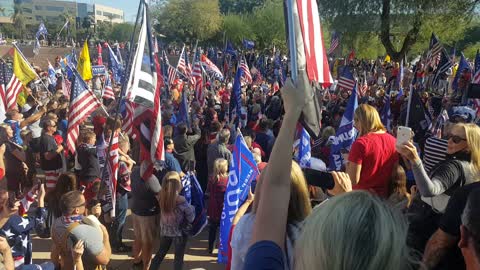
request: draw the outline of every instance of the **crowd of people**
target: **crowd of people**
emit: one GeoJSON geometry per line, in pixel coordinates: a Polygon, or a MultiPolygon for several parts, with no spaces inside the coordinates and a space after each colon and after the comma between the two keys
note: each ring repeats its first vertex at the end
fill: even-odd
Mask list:
{"type": "MultiPolygon", "coordinates": [[[[159,269],[173,243],[174,249],[174,269],[182,269],[190,235],[189,230],[196,217],[196,208],[185,198],[183,178],[195,175],[203,191],[208,222],[208,239],[205,243],[205,255],[213,254],[218,246],[218,236],[236,136],[241,135],[252,154],[260,173],[235,215],[229,237],[228,269],[480,269],[480,133],[476,108],[468,105],[465,93],[473,74],[462,69],[457,90],[452,92],[453,72],[447,71],[433,88],[434,70],[422,61],[406,64],[379,60],[367,61],[354,59],[332,62],[334,78],[340,78],[346,69],[359,78],[358,107],[354,110],[353,124],[358,134],[352,145],[341,152],[344,159],[341,169],[318,175],[295,161],[294,145],[299,118],[306,103],[315,97],[322,108],[322,127],[319,139],[311,139],[311,157],[324,168],[331,168],[331,149],[353,90],[335,85],[330,88],[312,88],[305,74],[300,73],[295,83],[283,77],[273,56],[258,68],[253,57],[246,58],[252,68],[253,79],[241,81],[241,114],[233,114],[231,106],[233,78],[227,75],[223,80],[212,78],[204,85],[205,100],[198,99],[192,84],[180,77],[162,89],[161,111],[165,160],[153,170],[160,188],[153,188],[142,177],[139,142],[123,131],[124,117],[114,117],[120,97],[120,85],[114,84],[115,99],[103,100],[104,106],[96,111],[81,125],[74,156],[66,150],[69,104],[68,92],[61,80],[66,72],[58,56],[54,65],[57,75],[56,87],[50,86],[48,71],[37,70],[44,83],[33,82],[24,87],[17,108],[8,110],[0,127],[0,187],[0,251],[4,269],[106,269],[113,253],[131,253],[133,266],[139,269],[159,269]],[[404,126],[410,91],[418,93],[431,120],[429,127],[414,128],[409,140],[397,144],[397,127],[404,126]],[[119,156],[114,215],[105,209],[106,186],[103,179],[111,134],[119,134],[118,150],[119,156]],[[36,248],[32,243],[33,233],[42,238],[52,238],[51,259],[41,264],[33,263],[32,256],[36,248]],[[134,232],[133,246],[124,244],[123,235],[129,208],[134,232]],[[385,124],[380,113],[387,103],[391,107],[390,124],[385,124]],[[309,96],[304,88],[314,89],[309,96]]],[[[95,76],[90,83],[101,99],[105,76],[95,76]]]]}

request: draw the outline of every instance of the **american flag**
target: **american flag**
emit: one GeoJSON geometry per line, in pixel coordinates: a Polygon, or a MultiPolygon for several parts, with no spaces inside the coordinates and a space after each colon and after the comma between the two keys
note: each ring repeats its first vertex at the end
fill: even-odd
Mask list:
{"type": "Polygon", "coordinates": [[[208,58],[203,54],[202,54],[200,59],[201,59],[202,64],[205,69],[206,72],[212,76],[212,77],[217,78],[220,80],[223,80],[223,75],[219,68],[208,58]]]}
{"type": "Polygon", "coordinates": [[[185,74],[186,78],[190,83],[191,85],[195,85],[195,83],[194,79],[192,75],[192,67],[191,62],[190,64],[186,51],[184,54],[186,66],[185,70],[185,74]]]}
{"type": "Polygon", "coordinates": [[[127,135],[131,137],[134,137],[135,134],[133,132],[133,123],[134,113],[135,103],[131,102],[132,101],[125,100],[125,115],[122,124],[122,129],[125,133],[127,135]]]}
{"type": "Polygon", "coordinates": [[[443,47],[440,54],[441,56],[440,61],[438,64],[435,74],[433,78],[432,85],[438,85],[440,78],[441,75],[449,70],[453,65],[454,64],[450,58],[447,52],[443,47]]]}
{"type": "Polygon", "coordinates": [[[186,64],[184,56],[185,50],[185,45],[182,49],[177,65],[177,70],[183,73],[184,74],[186,74],[186,64]]]}
{"type": "MultiPolygon", "coordinates": [[[[110,153],[108,153],[108,159],[106,165],[107,166],[106,170],[103,170],[104,174],[103,175],[102,180],[107,188],[106,196],[105,197],[107,204],[101,208],[105,211],[110,211],[112,217],[115,217],[116,188],[117,184],[117,178],[119,166],[119,136],[118,132],[114,132],[113,139],[111,143],[110,153]]],[[[108,148],[105,150],[108,151],[108,148]]]]}
{"type": "Polygon", "coordinates": [[[442,138],[442,131],[444,126],[449,119],[449,117],[446,109],[443,109],[440,115],[437,117],[435,125],[433,125],[433,127],[431,130],[432,133],[434,137],[441,138],[442,138]]]}
{"type": "Polygon", "coordinates": [[[248,84],[251,84],[253,80],[252,81],[252,76],[250,72],[250,70],[247,63],[245,59],[242,59],[240,64],[239,68],[243,70],[243,76],[248,84]]]}
{"type": "Polygon", "coordinates": [[[311,81],[315,81],[322,84],[326,87],[330,86],[334,82],[330,73],[328,61],[324,45],[320,20],[320,15],[319,17],[317,2],[312,0],[305,1],[303,0],[296,0],[299,21],[302,34],[306,61],[306,66],[308,77],[311,81]]]}
{"type": "Polygon", "coordinates": [[[345,66],[343,69],[342,75],[340,77],[338,82],[338,86],[346,89],[351,91],[355,85],[355,80],[349,68],[345,66]]]}
{"type": "Polygon", "coordinates": [[[427,65],[429,65],[433,67],[437,66],[438,63],[441,59],[441,54],[443,47],[434,33],[432,33],[431,40],[430,38],[429,50],[427,54],[427,65]]]}
{"type": "Polygon", "coordinates": [[[366,72],[365,70],[364,75],[361,81],[362,81],[360,86],[358,88],[358,96],[361,97],[365,96],[366,93],[368,89],[367,79],[366,72]]]}
{"type": "Polygon", "coordinates": [[[76,142],[79,135],[79,127],[82,122],[94,111],[101,105],[95,96],[93,92],[89,89],[87,85],[80,76],[76,70],[73,70],[73,83],[70,100],[70,105],[68,117],[67,142],[67,147],[70,153],[75,153],[76,146],[76,142]]]}
{"type": "Polygon", "coordinates": [[[331,41],[330,47],[327,53],[329,55],[333,53],[339,45],[340,39],[339,33],[335,31],[333,31],[331,41]]]}
{"type": "Polygon", "coordinates": [[[176,70],[173,66],[169,65],[168,66],[168,85],[171,86],[172,86],[176,78],[177,72],[177,68],[176,70]]]}
{"type": "Polygon", "coordinates": [[[474,72],[474,76],[472,78],[472,83],[476,84],[480,84],[480,52],[478,49],[476,55],[475,59],[474,72]]]}
{"type": "Polygon", "coordinates": [[[71,89],[71,83],[67,78],[67,76],[63,76],[62,81],[62,89],[63,93],[66,97],[70,97],[71,89]]]}
{"type": "Polygon", "coordinates": [[[105,79],[104,91],[102,97],[104,99],[111,99],[115,100],[115,95],[112,86],[111,80],[109,75],[107,74],[106,78],[105,79]]]}
{"type": "Polygon", "coordinates": [[[195,83],[195,89],[196,97],[202,107],[203,107],[205,101],[205,97],[203,91],[203,75],[201,63],[199,57],[199,53],[195,53],[195,61],[192,73],[192,77],[194,77],[195,83]]]}
{"type": "Polygon", "coordinates": [[[6,110],[16,108],[16,104],[17,98],[22,89],[22,83],[16,76],[10,67],[3,61],[0,65],[1,68],[0,73],[0,88],[2,93],[0,96],[2,100],[1,102],[6,106],[6,110]]]}

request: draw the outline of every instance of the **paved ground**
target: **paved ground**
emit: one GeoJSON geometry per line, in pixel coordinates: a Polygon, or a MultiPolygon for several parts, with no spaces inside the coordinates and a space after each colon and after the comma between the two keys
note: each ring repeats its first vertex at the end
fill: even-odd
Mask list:
{"type": "MultiPolygon", "coordinates": [[[[224,269],[224,265],[218,264],[216,261],[217,250],[215,250],[213,255],[208,254],[206,250],[208,245],[208,231],[206,227],[200,235],[189,240],[186,252],[184,269],[198,269],[217,270],[224,269]]],[[[34,237],[33,242],[33,258],[35,263],[39,263],[49,259],[50,257],[50,247],[53,242],[49,239],[41,239],[34,237]]],[[[108,269],[111,270],[128,270],[133,269],[130,254],[113,254],[108,269]]],[[[126,231],[124,231],[125,241],[128,245],[132,245],[133,235],[133,230],[131,224],[130,215],[127,219],[126,231]]],[[[171,247],[170,252],[165,259],[160,268],[161,269],[173,269],[173,247],[171,247]]],[[[157,248],[154,249],[156,253],[157,248]]]]}

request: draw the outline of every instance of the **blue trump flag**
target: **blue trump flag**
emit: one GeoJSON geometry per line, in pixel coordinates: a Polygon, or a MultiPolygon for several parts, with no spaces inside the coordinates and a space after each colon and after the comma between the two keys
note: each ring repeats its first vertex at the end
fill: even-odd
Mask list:
{"type": "Polygon", "coordinates": [[[455,75],[454,79],[452,83],[452,89],[456,90],[455,91],[455,93],[458,89],[458,83],[462,73],[464,69],[470,70],[470,67],[463,54],[462,52],[460,61],[458,65],[457,71],[455,75]]]}
{"type": "Polygon", "coordinates": [[[251,40],[243,39],[243,43],[242,41],[244,47],[249,50],[254,48],[255,46],[255,42],[251,40]]]}
{"type": "Polygon", "coordinates": [[[242,102],[241,97],[241,79],[244,73],[243,69],[239,68],[237,68],[237,72],[235,78],[232,89],[232,93],[230,101],[230,112],[229,119],[232,120],[234,115],[238,116],[237,117],[236,121],[240,122],[242,102]]]}
{"type": "Polygon", "coordinates": [[[346,150],[349,151],[351,146],[353,143],[356,135],[356,131],[353,125],[354,113],[358,105],[356,85],[353,88],[352,93],[347,104],[347,107],[335,136],[335,139],[331,147],[330,164],[330,170],[341,170],[343,163],[342,150],[346,150]]]}
{"type": "Polygon", "coordinates": [[[177,124],[183,123],[187,125],[187,127],[190,127],[190,122],[188,110],[189,106],[188,108],[187,92],[186,94],[187,89],[188,88],[184,87],[182,93],[182,98],[181,103],[179,107],[179,111],[177,115],[177,124]]]}
{"type": "Polygon", "coordinates": [[[384,97],[385,104],[384,105],[381,112],[381,120],[383,124],[388,131],[391,131],[391,125],[392,119],[391,121],[391,116],[390,99],[391,101],[390,95],[390,91],[387,91],[387,92],[384,97]]]}
{"type": "Polygon", "coordinates": [[[227,45],[225,51],[226,54],[230,54],[233,58],[236,58],[237,54],[237,52],[234,48],[231,42],[227,42],[227,45]]]}
{"type": "Polygon", "coordinates": [[[306,130],[306,129],[301,126],[300,127],[297,131],[298,145],[298,151],[296,151],[295,159],[299,164],[301,168],[309,168],[311,164],[311,149],[310,136],[306,130]]]}
{"type": "Polygon", "coordinates": [[[117,56],[108,44],[110,63],[110,67],[112,71],[114,78],[115,82],[120,83],[122,83],[123,72],[123,68],[121,63],[117,57],[117,56]]]}
{"type": "Polygon", "coordinates": [[[258,176],[258,170],[253,155],[246,144],[241,133],[238,131],[233,151],[233,157],[230,166],[228,185],[225,192],[224,203],[220,224],[220,242],[218,256],[219,263],[227,263],[228,259],[228,251],[230,231],[233,219],[236,214],[238,209],[244,202],[247,198],[252,181],[258,176]]]}

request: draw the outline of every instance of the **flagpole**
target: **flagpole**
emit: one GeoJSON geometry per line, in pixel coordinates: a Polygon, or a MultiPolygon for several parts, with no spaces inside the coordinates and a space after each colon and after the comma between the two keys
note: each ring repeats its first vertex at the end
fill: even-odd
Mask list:
{"type": "Polygon", "coordinates": [[[288,33],[288,43],[290,52],[291,66],[291,77],[294,82],[297,80],[297,75],[298,70],[297,61],[297,57],[296,53],[297,53],[296,43],[295,39],[296,39],[295,33],[293,10],[293,0],[287,0],[287,17],[288,33]]]}
{"type": "Polygon", "coordinates": [[[36,71],[31,65],[30,63],[23,54],[16,44],[17,43],[12,43],[12,44],[16,49],[25,62],[26,62],[30,69],[34,71],[34,72],[40,80],[40,81],[47,91],[48,94],[48,91],[49,93],[48,88],[45,84],[42,79],[36,71]]]}
{"type": "Polygon", "coordinates": [[[408,127],[409,125],[409,120],[410,110],[411,102],[412,98],[413,86],[414,85],[410,84],[410,88],[408,100],[407,109],[406,119],[405,126],[408,127]]]}

